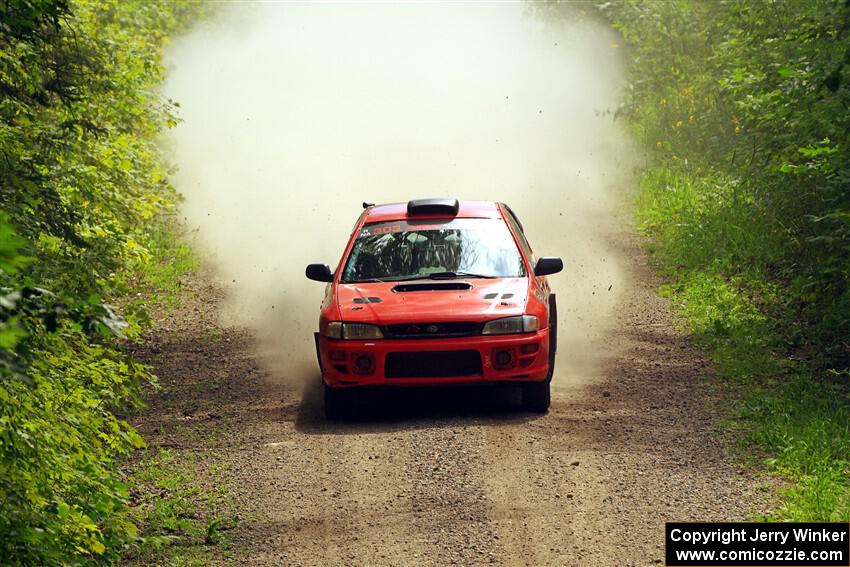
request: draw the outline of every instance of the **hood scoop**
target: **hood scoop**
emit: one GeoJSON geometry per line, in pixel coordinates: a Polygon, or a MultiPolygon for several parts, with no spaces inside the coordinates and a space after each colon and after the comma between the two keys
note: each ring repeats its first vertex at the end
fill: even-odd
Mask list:
{"type": "Polygon", "coordinates": [[[466,291],[472,288],[472,285],[466,282],[443,282],[433,281],[435,282],[413,283],[407,283],[396,285],[391,291],[398,292],[438,291],[466,291]]]}

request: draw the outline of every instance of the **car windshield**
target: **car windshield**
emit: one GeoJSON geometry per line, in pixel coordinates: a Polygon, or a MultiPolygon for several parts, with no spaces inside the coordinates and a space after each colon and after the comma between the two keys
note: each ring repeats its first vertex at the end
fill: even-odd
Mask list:
{"type": "Polygon", "coordinates": [[[500,219],[466,219],[399,221],[369,224],[362,228],[348,257],[342,276],[342,283],[373,281],[395,281],[433,277],[518,277],[526,274],[521,255],[505,222],[500,219]]]}

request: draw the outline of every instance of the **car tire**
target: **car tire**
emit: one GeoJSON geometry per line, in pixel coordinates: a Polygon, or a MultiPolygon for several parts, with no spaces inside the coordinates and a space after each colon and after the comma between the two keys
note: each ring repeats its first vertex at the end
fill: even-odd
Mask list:
{"type": "Polygon", "coordinates": [[[352,396],[350,390],[329,387],[325,383],[324,388],[324,408],[326,420],[342,420],[350,417],[352,409],[352,396]]]}
{"type": "Polygon", "coordinates": [[[556,298],[554,294],[550,294],[549,299],[549,360],[548,358],[549,368],[547,376],[547,380],[551,380],[554,374],[555,362],[557,347],[558,323],[556,298]]]}
{"type": "Polygon", "coordinates": [[[522,401],[524,409],[531,412],[538,413],[546,413],[550,406],[551,395],[550,380],[547,379],[541,382],[535,382],[527,383],[522,385],[522,401]]]}

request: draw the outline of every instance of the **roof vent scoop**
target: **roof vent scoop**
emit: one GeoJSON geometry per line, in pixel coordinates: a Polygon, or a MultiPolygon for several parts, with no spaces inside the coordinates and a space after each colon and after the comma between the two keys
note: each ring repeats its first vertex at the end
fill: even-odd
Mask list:
{"type": "Polygon", "coordinates": [[[407,216],[430,215],[447,215],[456,216],[459,210],[459,203],[457,199],[419,199],[409,201],[407,205],[407,216]]]}

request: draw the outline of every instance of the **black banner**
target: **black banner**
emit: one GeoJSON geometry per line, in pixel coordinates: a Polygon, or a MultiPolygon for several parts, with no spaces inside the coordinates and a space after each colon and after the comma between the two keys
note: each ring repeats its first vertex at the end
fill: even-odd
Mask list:
{"type": "Polygon", "coordinates": [[[791,566],[814,567],[848,567],[850,563],[850,524],[842,523],[666,523],[665,548],[666,565],[673,567],[700,567],[705,566],[756,567],[791,566]]]}

